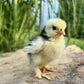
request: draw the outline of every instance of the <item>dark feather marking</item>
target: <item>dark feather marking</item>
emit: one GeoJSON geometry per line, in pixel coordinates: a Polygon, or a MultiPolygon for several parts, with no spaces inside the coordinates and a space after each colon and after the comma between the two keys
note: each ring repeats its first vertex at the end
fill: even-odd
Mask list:
{"type": "Polygon", "coordinates": [[[43,30],[42,30],[40,35],[43,39],[48,40],[50,39],[50,37],[46,35],[45,27],[44,26],[43,30]]]}
{"type": "Polygon", "coordinates": [[[36,35],[36,36],[31,39],[30,41],[34,41],[35,40],[40,36],[45,40],[48,40],[49,42],[50,38],[51,37],[47,36],[45,29],[45,28],[44,26],[43,30],[42,30],[40,35],[36,35]]]}
{"type": "Polygon", "coordinates": [[[28,44],[28,46],[32,46],[32,44],[28,44]]]}
{"type": "Polygon", "coordinates": [[[34,63],[33,62],[32,55],[33,54],[29,53],[28,54],[30,64],[34,63]]]}
{"type": "Polygon", "coordinates": [[[32,53],[28,53],[28,55],[32,55],[32,53]]]}

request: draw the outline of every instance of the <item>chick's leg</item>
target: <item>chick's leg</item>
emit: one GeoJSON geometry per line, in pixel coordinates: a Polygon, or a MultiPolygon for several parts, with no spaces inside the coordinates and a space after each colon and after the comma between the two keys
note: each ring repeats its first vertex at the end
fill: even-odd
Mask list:
{"type": "Polygon", "coordinates": [[[55,72],[55,70],[53,70],[53,68],[49,66],[44,66],[43,69],[43,73],[45,73],[45,71],[55,72]]]}
{"type": "Polygon", "coordinates": [[[35,76],[40,79],[42,78],[42,74],[39,68],[40,67],[35,67],[35,71],[36,75],[35,76]]]}

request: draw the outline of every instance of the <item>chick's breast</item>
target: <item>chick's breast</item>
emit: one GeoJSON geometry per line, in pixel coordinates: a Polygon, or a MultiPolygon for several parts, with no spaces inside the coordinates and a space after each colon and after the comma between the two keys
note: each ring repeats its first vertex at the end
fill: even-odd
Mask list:
{"type": "Polygon", "coordinates": [[[55,59],[56,58],[60,56],[61,56],[61,55],[63,51],[65,46],[64,39],[62,36],[61,38],[52,40],[50,41],[45,41],[44,47],[42,51],[39,53],[37,53],[39,54],[35,56],[36,60],[35,61],[36,65],[40,66],[44,66],[55,59]]]}

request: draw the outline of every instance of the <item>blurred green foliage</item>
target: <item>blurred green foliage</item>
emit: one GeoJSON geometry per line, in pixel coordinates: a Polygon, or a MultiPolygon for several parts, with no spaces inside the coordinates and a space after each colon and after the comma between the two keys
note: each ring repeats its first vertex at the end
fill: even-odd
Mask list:
{"type": "MultiPolygon", "coordinates": [[[[29,39],[31,38],[40,32],[41,24],[42,5],[42,0],[4,0],[0,0],[0,51],[3,52],[12,51],[23,47],[25,42],[29,39]],[[37,26],[35,25],[37,16],[38,10],[40,11],[39,20],[40,18],[39,26],[37,26]],[[39,3],[37,2],[39,1],[39,3]]],[[[83,41],[76,40],[77,39],[72,39],[70,41],[71,36],[77,37],[81,37],[84,36],[84,16],[83,18],[84,11],[84,7],[83,3],[84,5],[84,0],[58,0],[59,2],[59,11],[57,15],[57,17],[61,17],[62,18],[67,22],[67,26],[66,30],[68,38],[66,39],[68,44],[76,44],[82,48],[83,49],[84,49],[83,44],[84,46],[83,41]],[[77,41],[75,42],[74,40],[75,40],[77,41]]],[[[52,1],[48,0],[49,5],[50,5],[52,9],[53,8],[52,5],[53,7],[52,1]]]]}
{"type": "MultiPolygon", "coordinates": [[[[71,38],[68,44],[69,45],[75,45],[79,47],[84,50],[84,45],[83,47],[84,43],[84,38],[79,39],[75,38],[71,38]]],[[[68,43],[67,42],[68,38],[66,36],[65,38],[66,44],[68,43]]],[[[66,45],[66,46],[67,46],[67,45],[66,45]]]]}
{"type": "Polygon", "coordinates": [[[60,7],[59,11],[58,16],[64,19],[67,23],[67,27],[66,32],[67,33],[69,40],[70,38],[70,36],[78,38],[84,37],[84,16],[83,18],[84,14],[84,0],[65,0],[67,1],[62,0],[58,0],[60,3],[60,7]]]}
{"type": "Polygon", "coordinates": [[[26,39],[30,38],[28,36],[31,29],[33,33],[34,29],[34,24],[35,24],[38,11],[38,0],[0,0],[1,1],[0,6],[0,51],[8,51],[17,50],[15,49],[23,47],[23,45],[26,39]]]}

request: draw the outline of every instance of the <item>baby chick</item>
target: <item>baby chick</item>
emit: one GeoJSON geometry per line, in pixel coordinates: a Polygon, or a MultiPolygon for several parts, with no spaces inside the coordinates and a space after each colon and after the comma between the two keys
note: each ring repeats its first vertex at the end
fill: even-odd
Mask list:
{"type": "Polygon", "coordinates": [[[65,47],[65,43],[63,35],[65,35],[65,31],[66,25],[65,21],[59,18],[54,18],[56,19],[52,19],[48,20],[45,26],[41,32],[41,34],[36,36],[36,37],[29,41],[29,42],[25,48],[24,46],[24,53],[25,51],[28,55],[31,66],[32,65],[36,75],[36,77],[40,78],[44,77],[50,79],[48,80],[52,80],[46,75],[48,73],[43,73],[42,74],[41,69],[42,67],[44,72],[46,70],[51,71],[53,72],[55,70],[53,70],[49,67],[47,67],[48,62],[49,63],[58,57],[61,56],[62,53],[65,47]]]}

